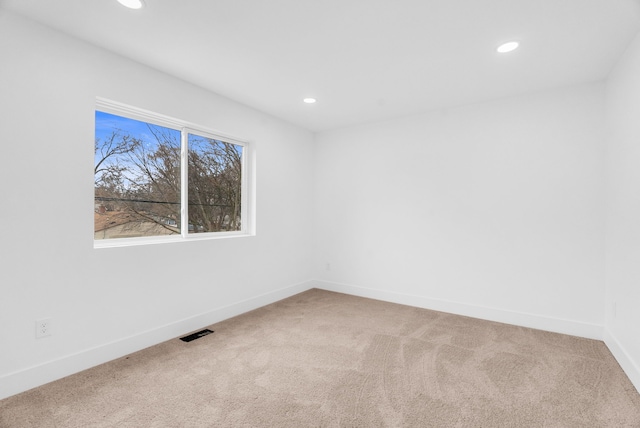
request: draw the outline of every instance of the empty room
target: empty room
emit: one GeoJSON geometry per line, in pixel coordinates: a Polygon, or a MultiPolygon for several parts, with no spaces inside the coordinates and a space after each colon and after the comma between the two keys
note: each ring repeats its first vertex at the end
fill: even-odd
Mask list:
{"type": "Polygon", "coordinates": [[[92,0],[0,0],[0,142],[2,149],[0,216],[0,428],[58,427],[640,427],[640,0],[325,0],[92,0]]]}

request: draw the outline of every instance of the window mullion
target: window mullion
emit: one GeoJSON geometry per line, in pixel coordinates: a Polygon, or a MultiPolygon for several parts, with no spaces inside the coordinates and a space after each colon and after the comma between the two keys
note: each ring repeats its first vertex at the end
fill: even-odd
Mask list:
{"type": "Polygon", "coordinates": [[[182,128],[181,131],[181,201],[181,234],[185,239],[188,235],[189,220],[188,215],[188,133],[186,128],[182,128]]]}

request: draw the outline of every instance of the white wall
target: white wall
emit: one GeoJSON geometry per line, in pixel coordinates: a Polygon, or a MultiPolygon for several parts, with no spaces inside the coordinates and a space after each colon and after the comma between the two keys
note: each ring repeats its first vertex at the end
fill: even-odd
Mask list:
{"type": "Polygon", "coordinates": [[[606,304],[606,324],[607,344],[636,386],[640,391],[640,35],[638,35],[607,80],[606,93],[607,129],[606,224],[606,283],[607,287],[606,304]]]}
{"type": "Polygon", "coordinates": [[[604,168],[604,84],[591,84],[475,105],[319,134],[315,152],[315,268],[320,287],[458,313],[600,339],[604,322],[604,210],[603,206],[604,168]]]}
{"type": "Polygon", "coordinates": [[[2,148],[0,214],[0,265],[0,398],[171,337],[308,288],[311,275],[311,195],[313,134],[234,102],[0,10],[0,143],[2,148]],[[188,121],[251,141],[256,152],[257,206],[257,237],[108,249],[93,249],[93,165],[94,115],[96,95],[188,121]],[[55,333],[49,338],[35,340],[35,319],[51,316],[55,333]]]}

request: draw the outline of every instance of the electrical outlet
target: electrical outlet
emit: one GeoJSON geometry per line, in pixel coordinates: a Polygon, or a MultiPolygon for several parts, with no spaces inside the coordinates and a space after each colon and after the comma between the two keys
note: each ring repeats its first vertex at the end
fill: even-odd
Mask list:
{"type": "Polygon", "coordinates": [[[42,319],[36,320],[36,338],[41,338],[49,336],[51,336],[52,332],[52,328],[51,324],[52,322],[50,318],[44,318],[42,319]]]}

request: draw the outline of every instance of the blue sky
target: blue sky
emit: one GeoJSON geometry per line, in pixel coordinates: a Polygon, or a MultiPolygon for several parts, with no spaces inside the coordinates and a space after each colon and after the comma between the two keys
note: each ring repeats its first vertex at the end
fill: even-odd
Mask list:
{"type": "MultiPolygon", "coordinates": [[[[154,152],[157,148],[158,144],[157,140],[150,131],[147,123],[95,110],[95,139],[104,142],[108,140],[114,131],[122,135],[127,135],[142,141],[147,151],[154,152]]],[[[153,127],[167,130],[174,142],[180,145],[180,131],[173,129],[153,125],[153,127]]],[[[125,164],[129,164],[128,156],[116,155],[108,159],[108,163],[125,164]]],[[[101,160],[103,153],[96,151],[94,161],[96,164],[101,160]]]]}
{"type": "MultiPolygon", "coordinates": [[[[147,148],[152,149],[157,145],[157,139],[150,133],[147,123],[140,121],[96,110],[95,115],[95,138],[104,141],[111,136],[114,131],[118,131],[122,134],[131,136],[144,141],[147,148]]],[[[158,128],[170,129],[170,134],[174,137],[176,142],[180,142],[180,131],[174,129],[163,127],[158,128]]],[[[193,141],[192,138],[199,139],[207,139],[194,134],[190,134],[190,141],[193,141]]],[[[235,146],[238,153],[242,153],[242,146],[235,146]]]]}
{"type": "Polygon", "coordinates": [[[150,133],[146,123],[139,121],[99,111],[95,111],[95,138],[98,138],[103,141],[111,135],[113,131],[120,130],[124,134],[130,135],[134,137],[154,142],[155,140],[150,133]]]}

